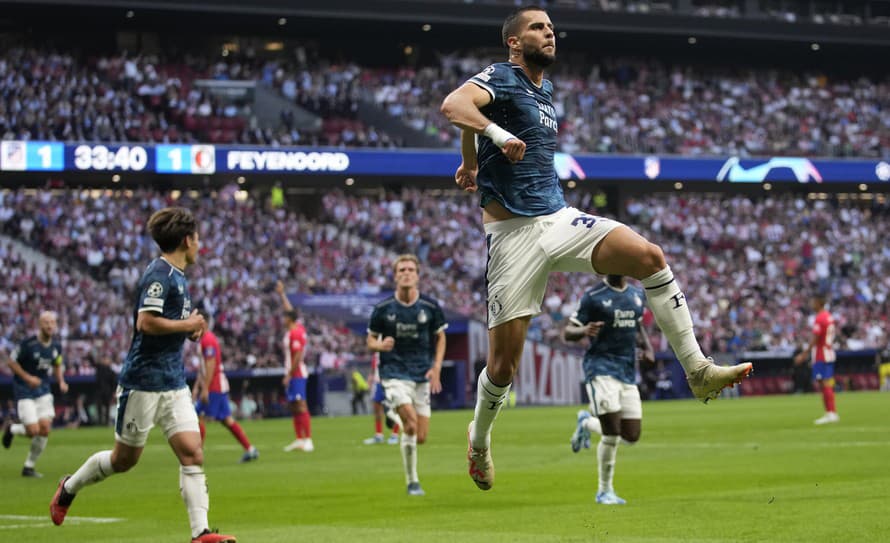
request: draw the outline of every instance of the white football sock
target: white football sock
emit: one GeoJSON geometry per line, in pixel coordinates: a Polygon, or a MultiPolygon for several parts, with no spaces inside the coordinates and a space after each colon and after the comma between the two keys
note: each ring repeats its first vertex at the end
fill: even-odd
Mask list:
{"type": "Polygon", "coordinates": [[[597,449],[599,488],[599,492],[603,492],[612,491],[613,476],[619,436],[615,435],[603,435],[599,443],[597,449]]]}
{"type": "Polygon", "coordinates": [[[602,427],[599,418],[595,416],[592,416],[585,419],[582,424],[585,429],[594,434],[602,435],[602,427]]]}
{"type": "Polygon", "coordinates": [[[39,457],[45,449],[48,439],[47,437],[39,435],[32,437],[29,453],[25,461],[24,466],[28,468],[34,468],[39,457]]]}
{"type": "Polygon", "coordinates": [[[209,525],[208,521],[209,497],[203,466],[180,466],[180,489],[182,497],[187,509],[192,536],[195,537],[203,532],[209,525]]]}
{"type": "Polygon", "coordinates": [[[10,432],[14,435],[26,435],[26,430],[24,424],[18,423],[10,425],[10,432]]]}
{"type": "Polygon", "coordinates": [[[83,487],[100,482],[114,473],[111,462],[111,457],[112,451],[106,450],[94,454],[66,481],[64,486],[66,491],[71,494],[75,494],[83,487]]]}
{"type": "Polygon", "coordinates": [[[402,432],[400,445],[406,477],[406,483],[408,484],[419,481],[417,473],[417,439],[416,435],[409,435],[402,432]]]}
{"type": "Polygon", "coordinates": [[[386,413],[387,418],[395,424],[399,426],[400,428],[403,427],[402,421],[400,417],[395,409],[388,409],[386,413]]]}
{"type": "Polygon", "coordinates": [[[674,352],[687,374],[707,363],[695,336],[693,328],[693,322],[684,296],[669,267],[641,280],[648,302],[658,325],[667,338],[674,352]]]}
{"type": "Polygon", "coordinates": [[[495,419],[509,395],[510,385],[500,386],[493,383],[490,379],[486,368],[480,374],[477,384],[477,397],[474,415],[474,423],[470,438],[473,448],[480,449],[489,448],[491,431],[495,419]]]}

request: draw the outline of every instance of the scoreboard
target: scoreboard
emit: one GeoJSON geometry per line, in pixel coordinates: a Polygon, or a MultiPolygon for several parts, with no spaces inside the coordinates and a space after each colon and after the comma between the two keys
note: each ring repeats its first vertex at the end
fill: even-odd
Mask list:
{"type": "MultiPolygon", "coordinates": [[[[0,146],[0,175],[10,172],[96,172],[199,175],[230,174],[270,174],[299,175],[322,174],[441,177],[451,179],[462,159],[455,149],[430,150],[410,149],[383,150],[320,148],[276,148],[252,146],[225,146],[206,144],[65,143],[44,141],[1,141],[0,146]]],[[[671,156],[598,155],[555,153],[554,168],[559,179],[627,181],[673,181],[747,183],[783,182],[810,183],[835,182],[890,182],[890,162],[875,159],[865,160],[812,159],[801,157],[723,157],[691,158],[671,156]]]]}

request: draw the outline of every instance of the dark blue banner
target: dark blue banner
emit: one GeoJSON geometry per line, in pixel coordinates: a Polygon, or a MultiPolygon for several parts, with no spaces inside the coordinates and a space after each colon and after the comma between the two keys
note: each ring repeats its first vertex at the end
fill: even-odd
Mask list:
{"type": "MultiPolygon", "coordinates": [[[[208,175],[222,173],[246,175],[253,174],[305,175],[314,174],[451,177],[460,162],[460,156],[453,150],[346,150],[322,148],[278,148],[197,144],[67,144],[38,141],[2,141],[0,145],[0,171],[117,172],[208,175]]],[[[815,184],[824,182],[869,183],[890,181],[890,162],[879,160],[837,160],[790,157],[743,158],[735,157],[693,158],[649,156],[592,155],[556,153],[555,167],[560,178],[579,180],[676,181],[736,183],[789,182],[815,184]]]]}

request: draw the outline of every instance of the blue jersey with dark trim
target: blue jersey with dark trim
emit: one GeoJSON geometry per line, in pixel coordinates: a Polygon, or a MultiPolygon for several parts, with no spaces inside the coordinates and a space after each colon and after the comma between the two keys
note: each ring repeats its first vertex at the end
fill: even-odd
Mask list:
{"type": "Polygon", "coordinates": [[[611,376],[627,384],[635,384],[635,355],[637,331],[643,314],[645,299],[643,290],[628,284],[621,291],[604,282],[587,291],[581,300],[578,308],[571,318],[572,323],[581,326],[601,320],[604,324],[596,338],[589,338],[590,342],[583,359],[583,367],[588,381],[598,376],[611,376]]]}
{"type": "Polygon", "coordinates": [[[525,216],[539,216],[554,213],[567,205],[554,165],[554,154],[557,148],[557,120],[552,102],[553,84],[545,79],[539,88],[527,76],[521,66],[507,62],[493,64],[468,80],[490,93],[492,101],[480,110],[485,116],[526,143],[525,158],[514,164],[510,163],[499,148],[488,137],[478,136],[477,141],[478,172],[476,180],[483,207],[494,199],[514,214],[525,216]]]}
{"type": "Polygon", "coordinates": [[[147,391],[162,391],[179,389],[186,386],[182,349],[188,334],[149,335],[137,330],[136,323],[140,312],[149,311],[169,320],[185,320],[191,315],[192,307],[187,280],[183,272],[161,257],[154,260],[150,263],[139,282],[133,315],[133,339],[119,378],[120,385],[125,388],[147,391]]]}
{"type": "Polygon", "coordinates": [[[63,361],[61,343],[53,338],[48,345],[42,344],[36,335],[23,340],[12,352],[10,358],[19,364],[24,371],[41,379],[41,384],[35,388],[31,388],[17,374],[13,378],[13,392],[15,400],[28,399],[35,399],[51,392],[51,382],[52,368],[62,365],[63,361]]]}
{"type": "Polygon", "coordinates": [[[427,382],[425,374],[433,366],[437,334],[448,327],[443,311],[437,301],[421,294],[413,304],[406,305],[392,296],[378,303],[373,309],[368,328],[369,333],[382,337],[393,337],[396,342],[392,351],[379,353],[379,374],[381,379],[400,379],[421,382],[427,382]]]}

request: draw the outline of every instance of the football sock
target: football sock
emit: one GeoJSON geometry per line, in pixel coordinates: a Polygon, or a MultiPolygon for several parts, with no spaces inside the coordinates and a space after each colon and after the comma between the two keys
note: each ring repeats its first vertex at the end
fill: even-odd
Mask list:
{"type": "Polygon", "coordinates": [[[835,393],[833,387],[827,385],[823,387],[822,391],[823,401],[826,412],[836,412],[835,397],[835,393]]]}
{"type": "Polygon", "coordinates": [[[227,426],[227,428],[238,441],[246,451],[251,449],[251,444],[249,440],[238,422],[233,422],[231,426],[227,426]]]}
{"type": "Polygon", "coordinates": [[[671,271],[670,267],[666,267],[641,281],[646,290],[646,296],[658,326],[666,336],[670,345],[687,374],[707,363],[706,359],[696,339],[693,328],[693,322],[684,296],[671,271]]]}
{"type": "Polygon", "coordinates": [[[19,423],[10,425],[10,432],[14,435],[26,435],[26,430],[24,424],[19,423]]]}
{"type": "Polygon", "coordinates": [[[395,409],[390,409],[386,411],[386,415],[393,423],[393,432],[398,432],[397,428],[402,426],[402,422],[400,417],[395,409]]]}
{"type": "Polygon", "coordinates": [[[595,416],[591,416],[584,420],[582,424],[585,429],[592,433],[600,435],[602,434],[602,426],[599,418],[595,416]]]}
{"type": "Polygon", "coordinates": [[[599,443],[597,449],[598,470],[599,484],[599,492],[606,492],[612,490],[614,467],[618,444],[619,436],[615,435],[603,435],[599,443]]]}
{"type": "Polygon", "coordinates": [[[509,395],[510,385],[496,385],[490,379],[486,368],[480,374],[477,384],[477,397],[474,415],[474,423],[470,438],[473,448],[478,449],[489,448],[491,431],[494,421],[503,405],[509,395]]]}
{"type": "Polygon", "coordinates": [[[202,445],[205,440],[206,432],[206,427],[204,423],[204,422],[199,420],[199,430],[202,442],[202,445]]]}
{"type": "Polygon", "coordinates": [[[406,477],[406,483],[418,482],[417,467],[417,440],[416,435],[409,435],[404,432],[401,436],[400,446],[406,477]]]}
{"type": "Polygon", "coordinates": [[[32,438],[29,453],[25,461],[24,466],[28,468],[33,468],[35,465],[39,457],[45,449],[48,439],[47,437],[38,435],[32,438]]]}
{"type": "Polygon", "coordinates": [[[311,419],[309,411],[303,411],[300,415],[302,419],[302,425],[305,438],[311,438],[311,419]]]}
{"type": "Polygon", "coordinates": [[[303,437],[302,419],[300,414],[293,414],[292,418],[295,434],[297,439],[302,439],[303,437]]]}
{"type": "Polygon", "coordinates": [[[376,418],[375,419],[375,435],[380,435],[382,436],[383,431],[382,433],[383,424],[381,420],[376,418]]]}
{"type": "Polygon", "coordinates": [[[111,457],[112,451],[106,450],[94,454],[66,481],[64,486],[66,493],[75,494],[82,488],[102,481],[109,476],[114,473],[111,462],[111,457]]]}
{"type": "Polygon", "coordinates": [[[180,491],[187,510],[192,536],[195,537],[208,528],[209,496],[203,466],[180,466],[180,491]]]}

